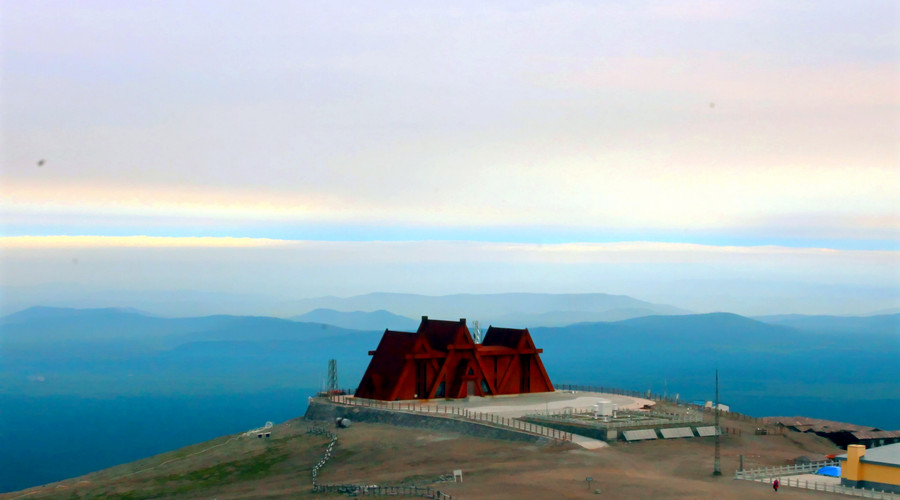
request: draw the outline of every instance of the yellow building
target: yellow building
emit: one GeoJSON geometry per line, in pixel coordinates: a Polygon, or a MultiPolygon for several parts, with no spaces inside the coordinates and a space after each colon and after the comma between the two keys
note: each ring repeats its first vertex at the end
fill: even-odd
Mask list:
{"type": "Polygon", "coordinates": [[[868,450],[862,445],[848,445],[847,454],[837,457],[841,462],[841,484],[846,486],[887,491],[900,493],[900,443],[872,448],[868,450]]]}

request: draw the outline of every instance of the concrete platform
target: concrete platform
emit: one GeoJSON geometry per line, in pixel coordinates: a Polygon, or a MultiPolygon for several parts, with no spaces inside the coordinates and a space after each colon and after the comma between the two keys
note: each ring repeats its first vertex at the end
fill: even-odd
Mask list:
{"type": "MultiPolygon", "coordinates": [[[[551,393],[539,393],[485,397],[474,397],[463,400],[434,400],[435,405],[464,408],[469,410],[493,414],[509,418],[519,418],[528,413],[538,412],[542,410],[560,410],[565,408],[584,409],[589,409],[601,400],[609,400],[616,404],[619,410],[635,410],[647,405],[652,406],[656,403],[648,399],[610,394],[587,392],[556,391],[551,393]]],[[[416,404],[425,405],[430,404],[416,401],[416,404]]]]}
{"type": "MultiPolygon", "coordinates": [[[[636,410],[648,405],[652,406],[656,403],[647,399],[611,394],[575,391],[557,391],[550,393],[539,393],[482,397],[473,397],[462,400],[404,401],[398,403],[409,403],[421,406],[453,407],[508,418],[519,418],[529,413],[539,412],[543,410],[558,410],[569,408],[580,410],[589,409],[601,400],[609,400],[616,404],[619,410],[636,410]]],[[[572,442],[586,449],[597,449],[608,447],[608,443],[598,439],[573,434],[572,442]]]]}

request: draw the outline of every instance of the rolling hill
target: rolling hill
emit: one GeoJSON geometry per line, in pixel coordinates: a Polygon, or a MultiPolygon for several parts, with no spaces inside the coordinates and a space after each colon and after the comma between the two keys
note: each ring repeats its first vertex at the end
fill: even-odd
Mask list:
{"type": "Polygon", "coordinates": [[[478,320],[483,324],[509,325],[511,321],[528,326],[555,326],[577,322],[586,318],[607,321],[651,314],[685,314],[689,312],[672,306],[650,303],[622,295],[613,295],[598,293],[574,294],[508,293],[498,294],[463,294],[436,296],[390,293],[375,293],[347,298],[325,297],[295,301],[291,304],[297,311],[310,311],[323,308],[346,312],[386,310],[409,318],[418,318],[424,315],[436,318],[466,318],[471,321],[478,320]],[[571,321],[567,315],[574,315],[582,318],[571,321]],[[533,319],[543,321],[537,323],[533,319]]]}
{"type": "Polygon", "coordinates": [[[769,324],[787,326],[804,331],[833,334],[868,334],[887,335],[900,338],[900,313],[852,317],[844,316],[810,315],[780,315],[756,317],[755,319],[769,324]]]}
{"type": "Polygon", "coordinates": [[[384,310],[379,310],[371,312],[356,311],[346,312],[321,308],[291,318],[292,320],[301,322],[326,324],[348,329],[382,331],[386,329],[401,331],[415,331],[419,324],[418,320],[394,314],[384,310]]]}

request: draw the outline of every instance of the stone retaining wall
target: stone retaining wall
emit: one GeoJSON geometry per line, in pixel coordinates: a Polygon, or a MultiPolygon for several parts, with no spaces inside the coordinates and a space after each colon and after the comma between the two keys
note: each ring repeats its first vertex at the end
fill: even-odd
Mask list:
{"type": "Polygon", "coordinates": [[[313,398],[304,417],[306,420],[327,421],[334,422],[337,417],[347,418],[353,422],[362,422],[383,423],[397,426],[432,430],[453,432],[470,436],[511,441],[530,442],[540,444],[553,444],[553,440],[538,436],[455,418],[432,415],[423,415],[366,407],[340,405],[323,398],[313,398]]]}

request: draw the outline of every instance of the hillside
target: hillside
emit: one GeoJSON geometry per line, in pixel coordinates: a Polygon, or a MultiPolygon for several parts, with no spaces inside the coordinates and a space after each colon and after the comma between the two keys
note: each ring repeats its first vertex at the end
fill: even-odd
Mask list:
{"type": "Polygon", "coordinates": [[[367,311],[386,310],[406,317],[417,318],[423,315],[438,318],[467,318],[471,321],[478,320],[484,325],[492,324],[508,326],[555,326],[573,323],[568,315],[584,318],[586,314],[593,321],[612,321],[650,314],[675,315],[689,312],[669,305],[655,304],[622,295],[614,295],[598,293],[569,294],[513,293],[487,294],[461,294],[438,296],[392,293],[374,293],[365,295],[344,298],[326,297],[294,301],[292,305],[298,312],[324,308],[340,311],[367,311]],[[544,321],[536,323],[531,320],[544,321]],[[518,324],[512,325],[509,320],[518,324]]]}
{"type": "MultiPolygon", "coordinates": [[[[747,468],[787,464],[798,455],[817,457],[838,451],[827,441],[814,435],[794,433],[786,436],[753,436],[753,425],[725,420],[723,425],[743,430],[740,436],[730,435],[722,437],[722,477],[711,476],[713,445],[711,439],[672,440],[631,444],[620,443],[597,450],[584,450],[572,445],[544,446],[470,437],[450,432],[402,428],[381,424],[354,423],[350,428],[338,430],[339,439],[332,458],[319,474],[320,482],[431,487],[463,499],[548,498],[593,498],[593,490],[600,490],[605,498],[702,498],[733,499],[756,498],[772,492],[767,484],[732,480],[732,474],[742,453],[747,468]],[[455,469],[463,469],[464,483],[437,482],[439,478],[455,469]],[[586,476],[594,480],[587,489],[586,476]]],[[[342,498],[311,493],[311,468],[321,458],[328,438],[305,433],[310,423],[298,418],[273,427],[271,440],[229,436],[69,480],[1,496],[5,500],[24,495],[34,499],[103,498],[119,499],[168,498],[342,498]]],[[[785,498],[841,498],[820,492],[784,488],[777,494],[785,498]]]]}
{"type": "MultiPolygon", "coordinates": [[[[0,454],[0,492],[87,472],[240,429],[259,420],[283,419],[304,411],[306,396],[323,386],[329,359],[338,359],[340,385],[352,388],[358,383],[381,336],[378,331],[366,332],[267,317],[211,316],[192,318],[158,318],[127,310],[36,309],[0,320],[0,407],[5,408],[0,424],[0,449],[27,449],[17,455],[0,454]],[[131,434],[132,441],[103,439],[105,430],[79,425],[79,421],[102,422],[103,429],[131,434]],[[59,446],[59,435],[66,435],[65,446],[59,446]]],[[[712,399],[715,369],[719,369],[722,401],[740,412],[753,415],[798,414],[889,429],[900,429],[900,375],[894,361],[900,357],[900,344],[894,336],[857,332],[851,337],[774,325],[731,314],[652,316],[615,322],[585,323],[555,328],[533,328],[532,334],[553,383],[574,383],[680,395],[682,399],[712,399]]]]}
{"type": "Polygon", "coordinates": [[[295,321],[326,324],[349,329],[383,331],[387,329],[398,331],[415,331],[419,324],[418,320],[394,314],[384,310],[379,310],[371,312],[355,311],[345,312],[321,308],[290,318],[295,321]]]}
{"type": "Polygon", "coordinates": [[[835,334],[849,334],[853,335],[866,334],[878,334],[900,338],[900,313],[856,317],[817,315],[787,315],[765,316],[754,318],[770,324],[786,326],[805,331],[835,334]]]}

